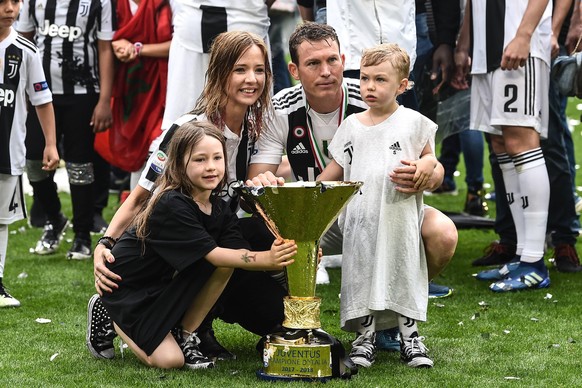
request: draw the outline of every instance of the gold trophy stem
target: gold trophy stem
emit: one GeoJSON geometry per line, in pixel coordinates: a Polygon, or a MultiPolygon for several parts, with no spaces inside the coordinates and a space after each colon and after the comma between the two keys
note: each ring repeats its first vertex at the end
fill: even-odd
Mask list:
{"type": "Polygon", "coordinates": [[[318,240],[301,241],[296,239],[297,249],[297,254],[293,257],[295,262],[286,268],[289,290],[289,295],[293,297],[301,297],[303,298],[315,296],[317,263],[317,254],[319,249],[318,240]]]}
{"type": "Polygon", "coordinates": [[[298,297],[288,296],[283,299],[284,305],[284,311],[285,319],[283,323],[284,327],[292,329],[315,329],[321,327],[320,318],[320,309],[321,299],[317,297],[298,297]]]}

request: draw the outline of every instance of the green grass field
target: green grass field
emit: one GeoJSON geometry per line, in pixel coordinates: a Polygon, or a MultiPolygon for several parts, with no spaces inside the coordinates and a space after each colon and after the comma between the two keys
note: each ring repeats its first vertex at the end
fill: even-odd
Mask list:
{"type": "MultiPolygon", "coordinates": [[[[582,274],[562,274],[551,269],[552,286],[545,290],[499,295],[489,291],[487,285],[472,278],[475,269],[470,264],[496,236],[491,230],[460,230],[458,247],[452,263],[436,281],[456,289],[451,298],[429,301],[428,322],[419,325],[436,366],[430,370],[413,370],[401,364],[397,353],[379,353],[374,367],[361,371],[349,381],[332,380],[327,386],[379,387],[538,386],[582,387],[582,340],[581,317],[582,274]]],[[[11,226],[4,283],[23,305],[18,309],[0,309],[0,387],[185,386],[218,387],[269,386],[256,378],[255,373],[260,366],[260,359],[254,350],[258,338],[236,326],[217,322],[215,326],[218,339],[238,356],[238,360],[219,363],[215,369],[195,372],[187,370],[162,371],[145,367],[127,350],[122,358],[117,348],[115,360],[110,361],[93,359],[85,347],[86,304],[93,292],[92,261],[82,262],[67,261],[64,256],[71,242],[63,242],[57,254],[41,257],[27,253],[40,235],[42,230],[29,228],[24,221],[11,226]],[[36,323],[37,318],[51,319],[50,323],[36,323]]],[[[331,285],[317,287],[317,292],[323,299],[321,319],[323,328],[339,338],[349,350],[352,335],[339,330],[339,291],[340,269],[330,269],[331,285]]],[[[444,210],[461,211],[464,199],[463,167],[461,162],[457,184],[461,190],[457,197],[427,197],[426,202],[444,210]]],[[[582,160],[582,127],[578,124],[573,132],[578,160],[582,160]]],[[[116,198],[112,196],[106,218],[110,218],[116,207],[116,198]]],[[[570,118],[580,119],[573,100],[569,108],[570,118]]],[[[70,217],[71,211],[67,196],[63,195],[64,212],[70,217]]],[[[308,385],[304,383],[290,383],[291,387],[308,385]]],[[[71,239],[73,232],[69,230],[65,238],[71,239]]],[[[487,169],[486,181],[492,183],[487,169]]],[[[582,183],[582,173],[576,179],[582,183]]]]}

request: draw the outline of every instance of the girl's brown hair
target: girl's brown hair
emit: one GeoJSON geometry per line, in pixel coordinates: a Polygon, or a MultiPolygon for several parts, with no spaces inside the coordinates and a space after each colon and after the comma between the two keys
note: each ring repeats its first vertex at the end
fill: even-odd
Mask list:
{"type": "MultiPolygon", "coordinates": [[[[147,222],[161,196],[165,193],[172,190],[180,190],[180,192],[191,197],[195,187],[188,177],[186,172],[187,164],[185,157],[190,155],[198,143],[207,135],[221,141],[224,158],[225,170],[228,162],[224,137],[223,132],[210,122],[204,121],[190,121],[177,128],[168,145],[167,158],[163,174],[156,181],[152,196],[145,206],[136,217],[134,222],[137,238],[144,239],[148,235],[147,222]]],[[[215,194],[219,193],[221,189],[226,183],[226,170],[224,176],[217,187],[212,191],[215,194]]]]}
{"type": "Polygon", "coordinates": [[[208,68],[206,74],[206,84],[200,96],[192,113],[197,114],[203,114],[220,129],[224,130],[224,122],[221,117],[221,110],[225,107],[228,100],[227,92],[228,84],[232,70],[239,59],[250,47],[257,46],[263,53],[265,68],[265,82],[263,91],[257,101],[248,108],[246,122],[250,137],[258,138],[262,128],[265,118],[268,114],[270,107],[270,96],[272,88],[272,74],[267,47],[262,39],[257,34],[241,31],[230,31],[219,34],[212,43],[208,68]]]}

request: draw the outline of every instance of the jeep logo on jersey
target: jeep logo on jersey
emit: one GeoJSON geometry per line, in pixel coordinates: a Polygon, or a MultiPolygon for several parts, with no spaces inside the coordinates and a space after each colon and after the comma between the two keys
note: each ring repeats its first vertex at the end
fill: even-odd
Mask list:
{"type": "Polygon", "coordinates": [[[0,84],[0,105],[4,106],[5,107],[12,107],[15,99],[15,91],[8,86],[9,85],[0,84]]]}
{"type": "Polygon", "coordinates": [[[38,30],[39,34],[52,37],[59,37],[67,40],[71,42],[81,36],[83,32],[80,27],[63,25],[49,24],[49,20],[45,20],[43,28],[39,26],[38,30]]]}

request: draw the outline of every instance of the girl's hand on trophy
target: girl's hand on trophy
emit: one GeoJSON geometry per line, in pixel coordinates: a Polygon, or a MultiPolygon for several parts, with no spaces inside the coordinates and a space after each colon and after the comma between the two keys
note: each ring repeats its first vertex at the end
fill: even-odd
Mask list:
{"type": "Polygon", "coordinates": [[[297,246],[294,240],[286,240],[278,238],[273,242],[270,253],[270,257],[272,264],[278,266],[285,267],[292,264],[294,261],[293,257],[297,254],[297,246]]]}

